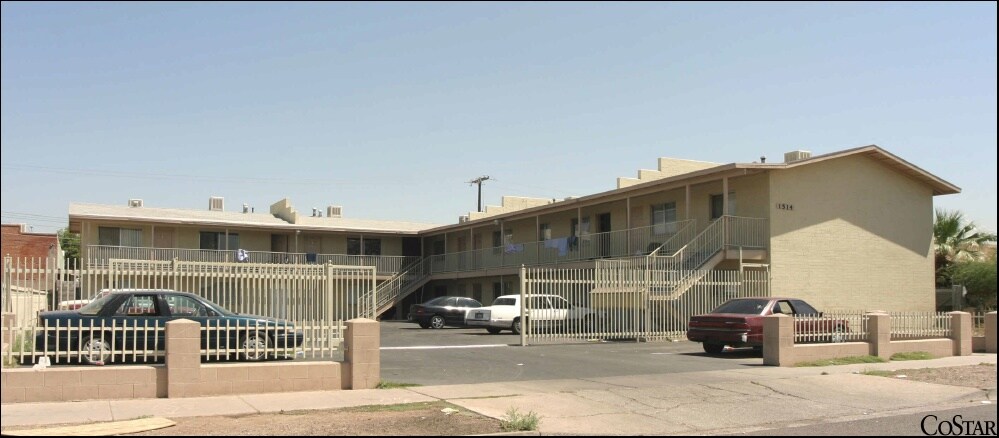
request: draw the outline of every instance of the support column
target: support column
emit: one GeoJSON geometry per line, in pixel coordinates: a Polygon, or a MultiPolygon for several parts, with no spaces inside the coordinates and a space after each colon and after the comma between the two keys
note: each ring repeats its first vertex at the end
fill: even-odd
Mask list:
{"type": "Polygon", "coordinates": [[[997,353],[997,312],[993,311],[985,315],[985,321],[986,327],[985,331],[986,345],[986,353],[997,353]]]}
{"type": "Polygon", "coordinates": [[[877,356],[885,359],[889,359],[893,353],[891,347],[891,319],[889,315],[884,313],[868,313],[868,332],[869,354],[872,356],[877,356]]]}
{"type": "Polygon", "coordinates": [[[196,397],[201,395],[201,357],[200,353],[201,337],[201,328],[200,323],[186,319],[182,319],[167,322],[165,326],[166,334],[165,345],[166,351],[167,398],[196,397]]]}
{"type": "Polygon", "coordinates": [[[764,364],[771,366],[792,366],[794,363],[794,329],[793,318],[782,314],[764,317],[763,331],[764,343],[763,348],[764,364]]]}
{"type": "Polygon", "coordinates": [[[972,354],[972,327],[971,314],[966,312],[950,312],[951,319],[952,338],[954,342],[953,351],[953,356],[968,356],[972,354]]]}
{"type": "Polygon", "coordinates": [[[688,183],[685,187],[685,220],[689,220],[691,217],[691,187],[688,183]]]}
{"type": "Polygon", "coordinates": [[[351,389],[375,389],[380,382],[380,341],[379,322],[369,319],[361,318],[347,321],[344,342],[345,351],[344,356],[344,365],[342,369],[343,387],[351,389]]]}

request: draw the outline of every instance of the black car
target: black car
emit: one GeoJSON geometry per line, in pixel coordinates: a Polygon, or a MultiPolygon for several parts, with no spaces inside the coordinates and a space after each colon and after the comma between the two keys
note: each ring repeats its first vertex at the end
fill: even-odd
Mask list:
{"type": "Polygon", "coordinates": [[[44,327],[36,334],[35,349],[46,353],[51,352],[90,364],[105,363],[109,358],[131,356],[126,351],[163,351],[165,346],[165,324],[171,320],[186,319],[201,323],[202,351],[235,352],[244,360],[260,360],[274,355],[276,349],[293,349],[302,345],[304,337],[302,332],[289,323],[274,318],[237,314],[194,294],[165,290],[131,290],[113,291],[90,302],[79,310],[69,311],[48,311],[39,313],[39,327],[44,327]]]}
{"type": "Polygon", "coordinates": [[[430,300],[422,304],[412,305],[408,317],[409,321],[418,323],[423,329],[430,328],[438,329],[448,326],[454,326],[461,327],[465,326],[465,314],[468,309],[483,307],[480,302],[471,298],[450,296],[442,296],[430,300]]]}

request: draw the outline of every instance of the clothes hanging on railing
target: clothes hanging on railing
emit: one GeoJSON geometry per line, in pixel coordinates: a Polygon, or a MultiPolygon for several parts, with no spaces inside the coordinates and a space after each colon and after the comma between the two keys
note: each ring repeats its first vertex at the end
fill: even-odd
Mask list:
{"type": "Polygon", "coordinates": [[[524,251],[524,245],[522,244],[507,244],[505,247],[505,252],[509,254],[514,253],[519,253],[524,251]]]}
{"type": "Polygon", "coordinates": [[[238,262],[249,262],[249,254],[246,250],[242,249],[238,249],[237,252],[236,257],[238,262]]]}
{"type": "Polygon", "coordinates": [[[544,243],[545,248],[553,248],[558,250],[559,256],[563,256],[567,255],[568,249],[568,239],[566,238],[547,239],[544,243]]]}
{"type": "Polygon", "coordinates": [[[306,253],[306,263],[317,263],[317,254],[315,253],[306,253]]]}

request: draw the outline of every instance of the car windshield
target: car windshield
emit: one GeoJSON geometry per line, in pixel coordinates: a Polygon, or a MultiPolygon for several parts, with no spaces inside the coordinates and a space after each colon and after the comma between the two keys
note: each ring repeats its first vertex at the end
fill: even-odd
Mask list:
{"type": "Polygon", "coordinates": [[[516,300],[513,298],[497,298],[493,303],[494,306],[502,306],[506,305],[508,306],[512,306],[516,304],[516,300]]]}
{"type": "Polygon", "coordinates": [[[715,309],[712,313],[745,314],[761,314],[769,302],[769,300],[761,299],[743,299],[739,300],[733,300],[725,303],[715,309]]]}
{"type": "Polygon", "coordinates": [[[101,296],[82,307],[79,311],[80,314],[85,315],[97,315],[104,307],[107,303],[113,299],[114,295],[109,293],[108,293],[101,296]]]}

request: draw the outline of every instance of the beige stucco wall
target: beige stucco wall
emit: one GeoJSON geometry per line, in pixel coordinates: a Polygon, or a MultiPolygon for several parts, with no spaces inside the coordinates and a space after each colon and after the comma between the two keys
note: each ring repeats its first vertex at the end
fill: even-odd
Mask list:
{"type": "Polygon", "coordinates": [[[933,215],[933,206],[931,189],[866,157],[853,156],[772,172],[770,193],[772,294],[801,297],[822,310],[840,309],[908,311],[930,311],[934,309],[934,277],[931,239],[933,215]],[[794,210],[778,210],[777,203],[791,204],[794,210]]]}

